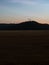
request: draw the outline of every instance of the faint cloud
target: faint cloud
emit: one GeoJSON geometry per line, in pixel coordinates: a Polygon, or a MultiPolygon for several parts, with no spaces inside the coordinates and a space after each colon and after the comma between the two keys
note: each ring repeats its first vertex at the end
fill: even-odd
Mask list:
{"type": "Polygon", "coordinates": [[[29,5],[34,5],[38,4],[38,2],[33,0],[8,0],[8,2],[13,3],[17,3],[29,5]]]}

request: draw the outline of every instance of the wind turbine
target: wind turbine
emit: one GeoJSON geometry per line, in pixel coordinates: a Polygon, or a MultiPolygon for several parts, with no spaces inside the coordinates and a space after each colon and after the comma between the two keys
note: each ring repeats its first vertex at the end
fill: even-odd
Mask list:
{"type": "Polygon", "coordinates": [[[32,22],[31,18],[28,18],[28,20],[32,22]]]}

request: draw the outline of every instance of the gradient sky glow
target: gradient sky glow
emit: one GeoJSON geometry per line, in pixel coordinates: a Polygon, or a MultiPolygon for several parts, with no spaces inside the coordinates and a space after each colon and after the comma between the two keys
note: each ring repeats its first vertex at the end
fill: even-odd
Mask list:
{"type": "Polygon", "coordinates": [[[0,0],[0,23],[19,23],[23,21],[28,20],[29,17],[31,20],[35,20],[39,22],[40,23],[48,23],[49,25],[49,0],[0,0]]]}

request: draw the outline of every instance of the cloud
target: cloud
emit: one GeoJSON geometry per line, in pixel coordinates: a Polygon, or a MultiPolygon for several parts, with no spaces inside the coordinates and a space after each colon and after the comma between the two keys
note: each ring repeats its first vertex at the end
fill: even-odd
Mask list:
{"type": "Polygon", "coordinates": [[[8,2],[13,3],[17,3],[29,5],[33,5],[38,4],[37,1],[31,0],[8,0],[8,2]]]}
{"type": "Polygon", "coordinates": [[[43,5],[48,4],[49,4],[49,0],[6,0],[2,1],[2,2],[6,3],[4,2],[9,3],[14,3],[12,4],[16,3],[28,5],[40,5],[45,4],[43,5]]]}
{"type": "Polygon", "coordinates": [[[49,0],[5,0],[11,3],[16,3],[28,5],[44,5],[42,4],[46,5],[44,4],[49,4],[49,0]]]}

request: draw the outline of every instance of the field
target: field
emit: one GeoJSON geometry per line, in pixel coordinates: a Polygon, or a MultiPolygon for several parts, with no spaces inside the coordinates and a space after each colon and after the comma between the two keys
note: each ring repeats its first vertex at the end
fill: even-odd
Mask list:
{"type": "Polygon", "coordinates": [[[13,65],[40,65],[47,64],[45,65],[49,64],[49,31],[47,30],[36,30],[30,31],[32,30],[28,31],[30,30],[26,31],[21,30],[19,31],[9,31],[5,30],[7,31],[0,31],[0,65],[11,65],[13,62],[13,65]]]}

